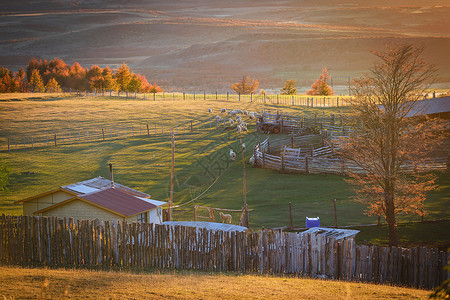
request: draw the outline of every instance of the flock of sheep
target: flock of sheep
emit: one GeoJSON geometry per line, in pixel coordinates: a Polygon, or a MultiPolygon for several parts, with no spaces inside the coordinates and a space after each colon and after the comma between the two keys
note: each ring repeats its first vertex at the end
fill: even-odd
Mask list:
{"type": "MultiPolygon", "coordinates": [[[[228,114],[228,117],[224,115],[223,119],[220,115],[216,115],[216,121],[217,123],[227,121],[229,122],[230,126],[233,126],[236,122],[237,126],[236,128],[238,132],[241,132],[248,131],[247,127],[247,123],[243,121],[243,117],[246,116],[251,120],[256,118],[257,113],[253,112],[249,112],[245,110],[238,109],[230,110],[225,109],[227,108],[222,108],[221,110],[221,114],[228,114]]],[[[208,113],[212,113],[212,109],[208,109],[208,113]]]]}
{"type": "MultiPolygon", "coordinates": [[[[215,120],[216,118],[216,123],[225,122],[227,117],[231,127],[236,123],[237,125],[237,131],[240,132],[248,131],[247,127],[247,123],[242,120],[246,115],[250,120],[255,120],[258,114],[255,112],[249,112],[246,110],[236,109],[232,110],[228,110],[225,108],[221,108],[221,114],[228,114],[228,116],[221,117],[220,115],[216,115],[215,120]]],[[[232,161],[236,161],[236,154],[231,147],[229,154],[232,161]]],[[[248,162],[253,165],[256,161],[253,155],[248,162]]],[[[242,145],[242,151],[245,153],[246,147],[244,142],[242,145]]],[[[211,113],[213,112],[210,107],[207,112],[211,113]]]]}

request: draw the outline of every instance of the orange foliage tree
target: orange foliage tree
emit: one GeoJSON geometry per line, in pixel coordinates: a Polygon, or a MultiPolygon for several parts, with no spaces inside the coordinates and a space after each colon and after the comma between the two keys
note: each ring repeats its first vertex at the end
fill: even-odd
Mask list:
{"type": "Polygon", "coordinates": [[[439,119],[413,118],[408,115],[417,110],[419,97],[433,79],[433,68],[419,58],[423,50],[407,45],[396,48],[390,48],[385,52],[373,52],[378,59],[369,75],[354,81],[352,107],[356,116],[353,133],[347,138],[343,138],[341,154],[365,170],[366,174],[350,173],[350,182],[354,184],[358,200],[366,204],[368,208],[366,213],[370,215],[384,215],[389,229],[389,245],[398,245],[398,238],[396,216],[400,213],[424,215],[424,202],[427,192],[435,188],[435,178],[434,174],[405,173],[404,164],[420,164],[444,139],[445,123],[439,119]]]}
{"type": "Polygon", "coordinates": [[[311,88],[307,92],[308,95],[312,95],[329,96],[334,95],[334,92],[331,87],[330,88],[326,81],[331,79],[331,78],[326,67],[322,68],[322,73],[318,79],[312,84],[311,88]]]}
{"type": "Polygon", "coordinates": [[[248,94],[255,93],[258,88],[259,84],[258,80],[252,79],[248,76],[243,76],[243,78],[238,82],[231,85],[231,88],[238,94],[248,94]]]}

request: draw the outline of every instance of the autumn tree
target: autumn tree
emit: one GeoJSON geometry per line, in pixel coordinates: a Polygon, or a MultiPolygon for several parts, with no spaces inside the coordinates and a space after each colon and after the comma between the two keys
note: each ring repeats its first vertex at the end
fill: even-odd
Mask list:
{"type": "Polygon", "coordinates": [[[41,77],[38,69],[33,69],[32,72],[29,83],[32,90],[32,92],[44,92],[45,90],[42,78],[41,77]]]}
{"type": "Polygon", "coordinates": [[[112,70],[108,67],[105,67],[102,71],[103,81],[103,85],[105,90],[112,90],[116,91],[118,88],[116,81],[113,76],[112,70]]]}
{"type": "Polygon", "coordinates": [[[390,48],[385,52],[373,52],[377,59],[370,73],[354,82],[352,107],[356,116],[353,135],[343,140],[341,154],[355,163],[364,170],[366,174],[350,173],[350,181],[354,184],[358,199],[367,205],[367,214],[384,215],[389,229],[389,245],[398,245],[397,218],[398,213],[424,214],[424,204],[427,192],[434,188],[435,175],[429,174],[408,174],[404,169],[405,164],[420,164],[443,139],[443,123],[438,119],[410,118],[418,109],[419,97],[433,78],[433,68],[419,57],[423,50],[409,45],[404,45],[397,48],[390,48]]]}
{"type": "Polygon", "coordinates": [[[116,82],[120,91],[123,91],[128,92],[127,88],[130,81],[132,77],[130,71],[129,67],[124,63],[122,65],[117,71],[115,75],[116,82]]]}
{"type": "Polygon", "coordinates": [[[4,67],[0,67],[0,92],[5,93],[19,92],[19,83],[12,73],[9,69],[4,67]]]}
{"type": "Polygon", "coordinates": [[[311,89],[307,91],[308,96],[309,95],[313,95],[328,96],[334,95],[334,91],[332,89],[328,84],[327,81],[331,79],[331,77],[328,73],[328,71],[326,67],[322,68],[322,73],[318,79],[312,84],[311,89]]]}
{"type": "Polygon", "coordinates": [[[163,89],[154,82],[154,84],[150,86],[149,91],[151,93],[159,93],[163,91],[163,89]]]}
{"type": "Polygon", "coordinates": [[[46,85],[45,87],[45,91],[48,92],[52,93],[61,92],[61,88],[55,78],[50,78],[50,79],[46,85]]]}
{"type": "Polygon", "coordinates": [[[23,68],[20,68],[16,74],[16,78],[18,83],[19,89],[18,91],[21,92],[26,92],[28,88],[28,83],[26,79],[26,74],[23,68]]]}
{"type": "Polygon", "coordinates": [[[136,74],[132,74],[131,78],[126,88],[128,92],[136,92],[140,91],[141,87],[141,82],[137,76],[136,74]]]}
{"type": "Polygon", "coordinates": [[[297,82],[293,79],[289,80],[288,79],[285,83],[285,85],[281,90],[281,94],[284,95],[296,95],[297,93],[297,88],[295,87],[296,83],[297,82]]]}
{"type": "Polygon", "coordinates": [[[70,87],[74,89],[84,91],[87,89],[88,83],[86,76],[86,70],[77,62],[76,62],[70,67],[69,71],[70,81],[70,87]]]}
{"type": "Polygon", "coordinates": [[[248,94],[255,93],[258,88],[259,84],[258,80],[252,79],[248,76],[243,76],[243,78],[238,82],[231,85],[231,88],[238,94],[248,94]]]}

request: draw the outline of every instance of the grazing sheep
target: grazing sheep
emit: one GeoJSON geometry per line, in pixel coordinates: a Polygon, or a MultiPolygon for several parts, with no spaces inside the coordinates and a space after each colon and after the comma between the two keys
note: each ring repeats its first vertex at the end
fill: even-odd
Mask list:
{"type": "Polygon", "coordinates": [[[226,113],[227,111],[227,109],[226,108],[222,108],[221,111],[221,113],[226,113]]]}
{"type": "Polygon", "coordinates": [[[212,109],[210,107],[208,110],[209,113],[212,113],[212,109]]]}
{"type": "Polygon", "coordinates": [[[247,127],[247,123],[243,122],[242,121],[240,125],[243,131],[248,131],[247,127]]]}
{"type": "Polygon", "coordinates": [[[242,151],[245,152],[246,148],[246,147],[245,143],[242,143],[242,151]]]}
{"type": "Polygon", "coordinates": [[[250,112],[249,117],[251,120],[255,119],[255,117],[254,113],[251,113],[250,112]]]}
{"type": "Polygon", "coordinates": [[[229,214],[223,214],[221,211],[219,214],[222,220],[222,223],[228,222],[227,223],[231,224],[232,216],[229,214]]]}
{"type": "Polygon", "coordinates": [[[232,126],[234,123],[233,119],[230,118],[229,121],[230,122],[230,126],[232,126]]]}
{"type": "Polygon", "coordinates": [[[236,157],[236,153],[232,150],[234,149],[230,149],[230,159],[233,161],[235,161],[236,157]]]}
{"type": "Polygon", "coordinates": [[[243,114],[243,111],[241,109],[237,109],[233,111],[237,112],[235,113],[238,114],[243,114]]]}
{"type": "Polygon", "coordinates": [[[217,121],[218,121],[222,118],[218,115],[217,114],[215,118],[216,120],[217,121]]]}
{"type": "Polygon", "coordinates": [[[238,125],[236,128],[239,133],[242,129],[241,126],[242,125],[238,125]]]}
{"type": "Polygon", "coordinates": [[[255,161],[255,156],[254,155],[249,159],[249,163],[252,165],[254,165],[256,160],[255,161]]]}
{"type": "Polygon", "coordinates": [[[248,111],[244,110],[243,114],[247,116],[249,114],[248,111]]]}

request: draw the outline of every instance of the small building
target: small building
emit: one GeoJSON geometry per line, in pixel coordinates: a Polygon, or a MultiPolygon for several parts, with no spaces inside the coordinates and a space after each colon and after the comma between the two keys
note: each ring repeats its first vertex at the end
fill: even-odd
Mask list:
{"type": "Polygon", "coordinates": [[[131,222],[135,221],[142,222],[147,222],[159,224],[163,222],[162,211],[162,207],[166,202],[150,199],[150,195],[111,181],[102,177],[97,177],[92,179],[60,187],[56,189],[15,202],[23,204],[23,214],[31,216],[44,216],[71,217],[75,219],[86,219],[119,220],[131,222]]]}

